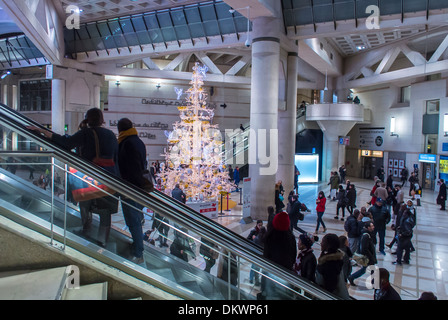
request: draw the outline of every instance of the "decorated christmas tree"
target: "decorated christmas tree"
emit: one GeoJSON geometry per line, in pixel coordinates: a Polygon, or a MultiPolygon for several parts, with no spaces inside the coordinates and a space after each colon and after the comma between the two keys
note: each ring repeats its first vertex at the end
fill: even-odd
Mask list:
{"type": "MultiPolygon", "coordinates": [[[[214,111],[207,106],[208,95],[202,87],[208,70],[206,66],[201,66],[197,62],[193,68],[192,79],[190,83],[191,87],[186,92],[185,106],[178,107],[180,114],[180,120],[174,123],[172,132],[167,133],[168,141],[168,147],[165,153],[165,165],[161,167],[161,171],[158,176],[161,180],[166,193],[170,194],[177,183],[185,192],[189,201],[204,201],[217,200],[220,195],[229,193],[232,186],[229,181],[228,171],[222,160],[222,136],[217,125],[212,125],[214,111]]],[[[176,89],[178,100],[183,94],[182,89],[176,89]]]]}

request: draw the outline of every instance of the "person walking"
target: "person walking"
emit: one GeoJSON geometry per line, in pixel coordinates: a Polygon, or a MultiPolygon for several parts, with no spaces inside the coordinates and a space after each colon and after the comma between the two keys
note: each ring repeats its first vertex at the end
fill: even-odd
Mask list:
{"type": "Polygon", "coordinates": [[[340,220],[343,221],[344,221],[345,215],[345,209],[348,202],[348,200],[346,196],[346,192],[341,184],[339,187],[338,192],[336,197],[338,202],[337,201],[336,217],[335,215],[334,219],[339,219],[339,209],[342,209],[342,216],[340,220]]]}
{"type": "Polygon", "coordinates": [[[290,223],[290,227],[292,231],[295,229],[301,233],[306,233],[306,231],[301,228],[297,225],[299,220],[303,220],[304,216],[305,215],[301,212],[302,208],[302,203],[298,200],[298,196],[299,195],[295,194],[292,197],[292,203],[289,214],[290,223]]]}
{"type": "Polygon", "coordinates": [[[437,204],[441,205],[440,210],[445,211],[447,192],[446,185],[444,181],[444,179],[440,179],[440,185],[439,192],[437,198],[437,204]]]}
{"type": "Polygon", "coordinates": [[[347,207],[347,211],[351,214],[353,214],[354,208],[356,208],[356,202],[357,194],[356,189],[354,184],[348,184],[346,188],[347,207]]]}
{"type": "Polygon", "coordinates": [[[362,227],[363,229],[363,224],[360,217],[360,211],[357,209],[355,209],[353,214],[352,214],[347,218],[345,223],[344,225],[344,229],[347,233],[347,236],[351,252],[356,252],[359,246],[359,240],[361,235],[362,227]]]}
{"type": "Polygon", "coordinates": [[[413,235],[413,229],[415,225],[411,212],[407,207],[403,212],[403,213],[399,222],[398,231],[397,229],[398,239],[397,250],[396,255],[397,253],[397,259],[392,264],[401,265],[403,261],[404,263],[409,264],[410,262],[410,253],[412,244],[411,240],[413,235]],[[405,252],[403,257],[403,251],[405,252]]]}
{"type": "Polygon", "coordinates": [[[236,192],[239,192],[240,175],[239,171],[239,168],[240,167],[236,166],[233,172],[233,177],[234,183],[236,187],[236,192]]]}
{"type": "MultiPolygon", "coordinates": [[[[132,121],[127,118],[122,118],[117,122],[119,151],[118,154],[118,161],[121,177],[125,180],[138,187],[144,189],[152,183],[144,177],[146,158],[146,147],[142,140],[139,138],[137,130],[133,126],[132,121]]],[[[131,250],[131,260],[138,264],[144,263],[143,254],[144,246],[143,248],[142,213],[143,205],[133,200],[126,197],[122,197],[122,209],[125,222],[132,236],[133,242],[131,250]]]]}
{"type": "Polygon", "coordinates": [[[361,237],[360,239],[360,243],[359,247],[356,252],[364,256],[369,260],[366,266],[361,266],[361,268],[355,272],[351,274],[348,278],[350,285],[356,286],[354,280],[360,277],[365,274],[368,266],[375,265],[377,261],[375,250],[375,245],[373,241],[372,235],[374,231],[375,227],[372,221],[368,221],[364,223],[361,237]]]}
{"type": "Polygon", "coordinates": [[[323,220],[323,216],[325,212],[326,200],[325,193],[322,191],[320,191],[316,200],[317,223],[316,227],[315,232],[317,234],[319,230],[320,224],[322,224],[324,234],[327,230],[326,226],[323,220]]]}
{"type": "Polygon", "coordinates": [[[340,181],[339,177],[336,171],[335,172],[331,172],[331,176],[328,185],[330,185],[330,198],[332,201],[336,201],[336,192],[338,188],[340,181]]]}
{"type": "Polygon", "coordinates": [[[402,181],[401,187],[404,187],[408,178],[408,170],[407,168],[403,168],[400,173],[401,179],[401,183],[402,181]]]}
{"type": "Polygon", "coordinates": [[[379,240],[379,252],[385,256],[385,243],[386,225],[390,222],[391,218],[390,212],[388,211],[386,206],[381,198],[377,198],[375,204],[367,210],[372,214],[373,220],[375,227],[375,231],[373,236],[376,240],[376,234],[378,234],[379,240]]]}

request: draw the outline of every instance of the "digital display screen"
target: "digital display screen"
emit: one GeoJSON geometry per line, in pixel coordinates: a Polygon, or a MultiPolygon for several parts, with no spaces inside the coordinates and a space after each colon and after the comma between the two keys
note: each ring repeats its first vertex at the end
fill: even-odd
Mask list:
{"type": "Polygon", "coordinates": [[[295,160],[294,162],[300,172],[299,178],[298,179],[299,183],[305,183],[318,182],[319,172],[319,155],[315,154],[301,154],[299,155],[295,155],[295,160]]]}

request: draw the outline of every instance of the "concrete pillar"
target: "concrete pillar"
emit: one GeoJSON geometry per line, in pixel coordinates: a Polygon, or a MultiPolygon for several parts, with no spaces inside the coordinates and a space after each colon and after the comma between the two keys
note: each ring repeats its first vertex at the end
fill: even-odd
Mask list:
{"type": "Polygon", "coordinates": [[[268,215],[267,206],[274,206],[274,191],[276,174],[278,166],[278,133],[277,129],[280,50],[280,43],[279,36],[281,28],[281,19],[263,17],[253,20],[252,62],[251,91],[250,131],[249,172],[251,179],[251,218],[267,220],[268,215]],[[264,162],[264,156],[269,156],[269,163],[264,162]]]}
{"type": "MultiPolygon", "coordinates": [[[[11,89],[11,95],[9,99],[10,103],[10,107],[14,110],[18,111],[18,90],[17,85],[13,85],[11,89]]],[[[14,151],[18,150],[18,136],[17,132],[13,132],[12,135],[12,142],[11,140],[12,146],[12,150],[14,151]]]]}
{"type": "Polygon", "coordinates": [[[101,87],[97,85],[95,86],[94,87],[94,91],[93,96],[94,100],[93,105],[95,108],[101,108],[101,87]]]}
{"type": "Polygon", "coordinates": [[[284,189],[288,193],[293,190],[294,184],[294,166],[295,144],[297,110],[297,83],[298,61],[298,52],[288,52],[287,69],[287,81],[286,104],[286,111],[279,111],[278,118],[279,139],[278,146],[279,155],[278,160],[278,170],[276,180],[282,180],[284,189]]]}
{"type": "Polygon", "coordinates": [[[52,118],[51,116],[52,122],[52,131],[59,134],[65,134],[65,122],[66,100],[66,85],[65,80],[59,79],[52,79],[52,105],[51,112],[52,118]]]}

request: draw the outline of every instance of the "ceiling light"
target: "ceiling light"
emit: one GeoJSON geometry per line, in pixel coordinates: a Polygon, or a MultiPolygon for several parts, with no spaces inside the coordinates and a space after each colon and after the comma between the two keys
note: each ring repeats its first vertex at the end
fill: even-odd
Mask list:
{"type": "Polygon", "coordinates": [[[366,48],[365,46],[357,46],[356,48],[358,51],[363,50],[367,49],[366,48]]]}
{"type": "Polygon", "coordinates": [[[7,76],[11,74],[11,71],[7,70],[9,71],[7,71],[1,76],[1,80],[5,79],[7,76]]]}

